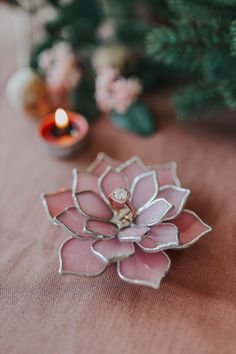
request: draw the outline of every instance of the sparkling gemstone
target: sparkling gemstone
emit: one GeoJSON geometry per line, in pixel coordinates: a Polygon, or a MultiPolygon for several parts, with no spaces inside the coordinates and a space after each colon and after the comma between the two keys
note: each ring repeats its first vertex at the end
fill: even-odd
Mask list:
{"type": "Polygon", "coordinates": [[[110,199],[118,203],[123,203],[127,201],[130,196],[130,192],[125,188],[116,188],[110,195],[110,199]]]}

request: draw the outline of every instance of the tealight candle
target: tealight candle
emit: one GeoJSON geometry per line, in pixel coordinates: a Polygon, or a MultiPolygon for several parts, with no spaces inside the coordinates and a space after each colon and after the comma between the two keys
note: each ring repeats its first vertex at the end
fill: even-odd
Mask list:
{"type": "Polygon", "coordinates": [[[42,121],[39,127],[39,134],[41,139],[50,152],[57,156],[64,157],[70,156],[83,147],[88,133],[89,128],[87,120],[80,114],[74,112],[68,111],[63,110],[62,108],[58,108],[55,113],[50,114],[45,117],[42,121]]]}

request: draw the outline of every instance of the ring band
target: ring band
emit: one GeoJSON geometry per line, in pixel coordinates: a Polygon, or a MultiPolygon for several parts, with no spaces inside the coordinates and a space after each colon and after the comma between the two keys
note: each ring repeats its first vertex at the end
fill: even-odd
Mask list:
{"type": "Polygon", "coordinates": [[[109,196],[109,201],[112,207],[117,213],[126,207],[129,209],[132,215],[132,220],[134,220],[136,216],[136,210],[132,205],[129,199],[131,195],[130,196],[130,191],[125,188],[119,187],[120,188],[116,188],[109,196]]]}

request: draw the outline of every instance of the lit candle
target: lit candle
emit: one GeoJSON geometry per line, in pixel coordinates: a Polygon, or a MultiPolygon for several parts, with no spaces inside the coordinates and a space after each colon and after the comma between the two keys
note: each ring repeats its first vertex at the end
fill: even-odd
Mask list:
{"type": "Polygon", "coordinates": [[[69,119],[67,114],[66,111],[61,108],[58,108],[55,113],[55,124],[52,129],[52,134],[56,136],[57,137],[59,137],[67,135],[75,135],[77,134],[77,130],[74,127],[74,126],[69,119]]]}
{"type": "Polygon", "coordinates": [[[49,150],[49,151],[58,156],[65,157],[73,154],[77,151],[81,149],[84,144],[85,143],[89,128],[87,121],[83,116],[77,113],[63,110],[62,108],[58,108],[55,113],[47,115],[42,121],[39,127],[39,134],[41,139],[49,150]]]}

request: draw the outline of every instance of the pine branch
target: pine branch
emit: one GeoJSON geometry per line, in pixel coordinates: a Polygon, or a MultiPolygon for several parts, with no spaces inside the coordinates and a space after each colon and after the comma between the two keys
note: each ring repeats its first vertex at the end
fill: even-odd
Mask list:
{"type": "Polygon", "coordinates": [[[149,54],[157,60],[162,62],[165,64],[190,72],[194,72],[198,70],[202,71],[202,68],[208,60],[208,52],[215,56],[216,58],[224,56],[228,54],[229,40],[228,35],[224,31],[218,30],[217,32],[210,27],[206,26],[202,26],[185,24],[178,25],[173,28],[165,27],[153,30],[147,37],[147,49],[149,54]]]}
{"type": "Polygon", "coordinates": [[[232,21],[230,28],[231,44],[231,54],[232,56],[236,56],[236,20],[232,21]]]}
{"type": "Polygon", "coordinates": [[[219,0],[215,1],[211,0],[196,0],[192,1],[186,0],[167,0],[170,8],[178,17],[185,21],[193,20],[202,22],[207,23],[214,23],[221,22],[226,20],[230,21],[236,17],[236,12],[235,3],[226,4],[219,0]]]}
{"type": "Polygon", "coordinates": [[[232,78],[222,81],[220,85],[220,89],[222,96],[223,96],[226,107],[227,107],[231,109],[236,109],[236,77],[232,78]]]}
{"type": "Polygon", "coordinates": [[[205,83],[200,84],[194,84],[182,89],[178,90],[172,99],[172,102],[175,107],[177,112],[177,116],[181,119],[186,120],[190,120],[195,118],[204,112],[205,113],[210,113],[224,107],[223,99],[220,91],[216,84],[208,85],[205,83]]]}
{"type": "Polygon", "coordinates": [[[234,76],[235,69],[236,63],[236,58],[234,57],[229,54],[230,49],[226,50],[222,49],[222,51],[218,50],[216,51],[213,49],[207,52],[202,61],[201,71],[201,75],[204,79],[204,81],[209,82],[213,82],[216,80],[218,81],[227,79],[230,77],[234,76]]]}

